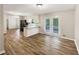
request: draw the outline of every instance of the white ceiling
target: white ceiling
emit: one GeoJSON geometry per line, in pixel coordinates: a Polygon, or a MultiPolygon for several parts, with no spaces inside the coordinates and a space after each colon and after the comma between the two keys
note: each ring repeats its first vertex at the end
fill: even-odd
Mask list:
{"type": "Polygon", "coordinates": [[[42,14],[52,12],[62,11],[67,10],[72,10],[76,7],[75,6],[74,4],[43,4],[42,8],[38,8],[35,4],[5,4],[4,6],[4,10],[5,12],[19,15],[26,14],[24,15],[37,14],[42,14]]]}

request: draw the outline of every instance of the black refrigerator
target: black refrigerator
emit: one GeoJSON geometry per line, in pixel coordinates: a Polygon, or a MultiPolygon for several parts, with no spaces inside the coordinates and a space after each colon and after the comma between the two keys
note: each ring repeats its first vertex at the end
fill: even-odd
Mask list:
{"type": "Polygon", "coordinates": [[[28,24],[26,20],[20,20],[20,31],[24,32],[22,31],[24,31],[24,26],[25,28],[28,24]]]}

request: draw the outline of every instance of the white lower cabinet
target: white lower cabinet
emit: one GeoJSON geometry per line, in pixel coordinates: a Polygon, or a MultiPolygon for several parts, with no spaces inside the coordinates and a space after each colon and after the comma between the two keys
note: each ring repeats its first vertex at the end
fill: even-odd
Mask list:
{"type": "Polygon", "coordinates": [[[24,30],[24,36],[27,37],[34,35],[38,33],[39,33],[39,28],[38,27],[28,28],[25,27],[24,30]]]}

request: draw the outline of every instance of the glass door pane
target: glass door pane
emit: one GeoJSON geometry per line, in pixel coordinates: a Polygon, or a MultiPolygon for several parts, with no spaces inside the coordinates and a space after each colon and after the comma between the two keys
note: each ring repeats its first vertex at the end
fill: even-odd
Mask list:
{"type": "Polygon", "coordinates": [[[46,31],[49,31],[50,29],[50,19],[47,18],[46,21],[46,26],[45,24],[46,31]]]}
{"type": "Polygon", "coordinates": [[[54,18],[53,21],[53,31],[54,33],[58,33],[59,29],[59,25],[58,18],[54,18]]]}

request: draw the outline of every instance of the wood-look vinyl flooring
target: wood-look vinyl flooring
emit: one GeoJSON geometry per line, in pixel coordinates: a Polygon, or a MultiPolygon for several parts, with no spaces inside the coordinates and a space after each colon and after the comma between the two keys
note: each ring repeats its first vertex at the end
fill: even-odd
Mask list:
{"type": "Polygon", "coordinates": [[[38,34],[28,37],[24,37],[23,34],[24,33],[22,33],[18,30],[8,30],[8,31],[5,36],[5,52],[6,50],[5,54],[8,55],[77,55],[78,54],[74,41],[66,39],[59,38],[57,37],[53,37],[42,34],[38,34]]]}

